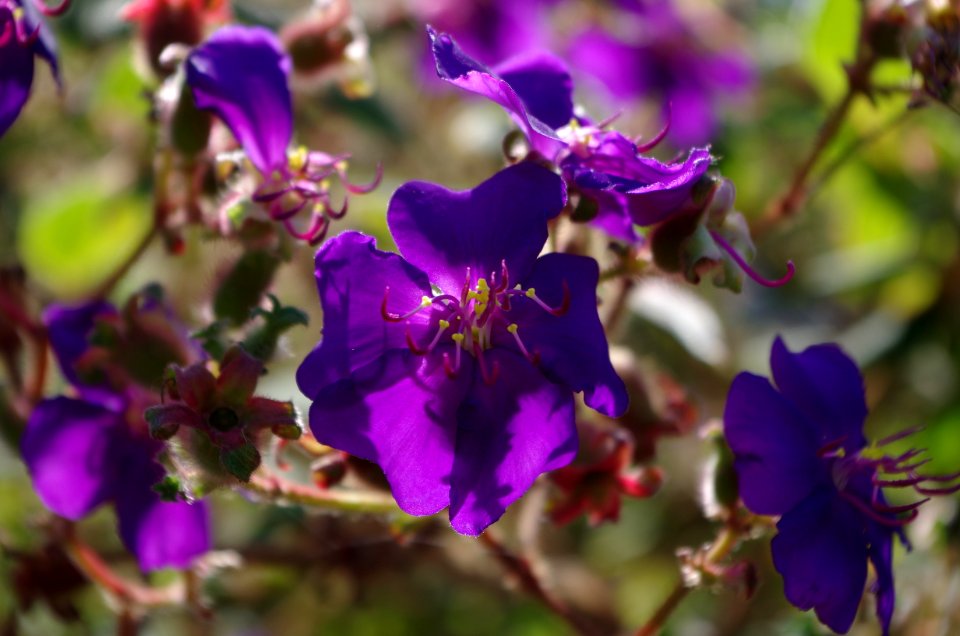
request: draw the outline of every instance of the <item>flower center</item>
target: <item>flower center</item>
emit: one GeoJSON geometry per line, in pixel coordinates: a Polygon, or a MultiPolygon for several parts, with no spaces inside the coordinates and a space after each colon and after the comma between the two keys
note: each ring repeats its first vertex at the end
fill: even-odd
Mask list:
{"type": "Polygon", "coordinates": [[[846,437],[828,443],[818,451],[819,456],[831,462],[831,473],[833,481],[841,496],[866,516],[880,524],[891,527],[899,527],[911,522],[917,517],[919,507],[929,500],[930,496],[951,494],[960,491],[960,483],[949,484],[960,479],[960,472],[944,475],[923,475],[916,471],[931,460],[919,458],[925,449],[911,449],[898,455],[890,455],[881,447],[911,435],[920,429],[914,428],[892,435],[849,455],[843,447],[846,437]],[[888,505],[883,496],[883,488],[909,488],[926,497],[917,501],[902,505],[888,505]]]}
{"type": "Polygon", "coordinates": [[[483,354],[494,347],[498,332],[508,334],[522,354],[535,364],[540,360],[537,352],[528,349],[521,338],[519,325],[509,320],[512,299],[521,296],[530,300],[549,313],[558,317],[569,310],[570,298],[567,282],[563,282],[563,299],[559,307],[552,307],[537,296],[535,288],[510,287],[510,278],[506,263],[502,261],[500,273],[492,272],[489,277],[480,277],[473,283],[469,267],[459,296],[443,293],[432,296],[423,296],[418,306],[402,315],[388,311],[389,287],[386,288],[381,306],[381,314],[384,320],[390,322],[406,321],[428,308],[433,308],[436,328],[432,338],[425,344],[417,343],[408,326],[406,336],[408,348],[417,355],[426,355],[447,338],[455,344],[454,354],[444,353],[444,366],[448,375],[454,377],[459,370],[464,350],[476,358],[485,382],[493,385],[499,372],[498,365],[488,366],[483,354]]]}
{"type": "Polygon", "coordinates": [[[216,430],[220,432],[228,432],[236,428],[240,425],[240,420],[236,412],[229,408],[225,407],[218,407],[212,411],[208,417],[208,423],[216,430]]]}

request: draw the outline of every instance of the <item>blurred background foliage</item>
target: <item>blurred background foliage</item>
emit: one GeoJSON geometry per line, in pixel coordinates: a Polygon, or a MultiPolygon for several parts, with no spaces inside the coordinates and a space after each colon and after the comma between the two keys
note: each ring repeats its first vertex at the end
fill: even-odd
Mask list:
{"type": "MultiPolygon", "coordinates": [[[[742,294],[660,278],[639,281],[629,300],[630,317],[610,339],[631,350],[650,373],[666,372],[688,393],[699,430],[720,416],[728,381],[741,369],[765,374],[773,335],[782,333],[792,348],[836,340],[863,365],[872,414],[866,427],[871,438],[922,423],[921,445],[931,448],[935,468],[948,473],[960,466],[960,233],[960,116],[937,105],[906,111],[908,95],[878,95],[873,102],[860,98],[820,166],[828,165],[862,137],[883,133],[837,166],[796,215],[757,236],[758,270],[775,273],[791,258],[799,274],[790,285],[769,291],[747,283],[742,294]]],[[[205,584],[216,611],[212,623],[169,607],[146,618],[142,634],[543,635],[569,633],[569,627],[512,585],[483,544],[440,528],[401,542],[382,520],[260,505],[232,493],[213,496],[215,543],[228,565],[205,584]]],[[[19,121],[0,142],[0,261],[24,265],[35,304],[86,298],[137,246],[150,224],[152,187],[149,82],[139,70],[131,29],[119,20],[120,0],[85,0],[55,24],[67,86],[62,95],[39,67],[32,98],[19,121]]],[[[352,154],[351,174],[361,183],[382,162],[385,179],[375,194],[354,198],[349,216],[334,231],[352,227],[374,234],[384,249],[391,245],[383,214],[395,186],[419,178],[463,188],[481,181],[501,165],[500,142],[510,123],[495,106],[446,89],[428,78],[423,63],[426,35],[399,1],[358,0],[353,7],[368,29],[377,85],[372,97],[349,101],[334,85],[296,95],[297,140],[312,148],[352,154]]],[[[843,63],[852,55],[860,7],[856,0],[729,0],[719,4],[739,24],[734,38],[758,67],[752,94],[719,112],[722,124],[712,144],[722,173],[737,184],[737,207],[757,223],[809,149],[826,112],[845,90],[843,63]]],[[[531,492],[493,529],[510,544],[528,547],[538,540],[545,577],[559,594],[615,632],[644,622],[678,581],[675,550],[708,542],[716,531],[701,510],[701,475],[713,448],[695,431],[659,441],[654,460],[668,475],[662,491],[648,500],[625,500],[620,522],[591,529],[582,518],[567,526],[536,525],[545,484],[531,492]]],[[[43,547],[36,523],[45,515],[15,454],[4,447],[0,459],[0,634],[111,634],[116,620],[101,596],[89,586],[70,596],[59,612],[31,597],[22,556],[43,547]]],[[[915,551],[896,551],[898,599],[894,633],[943,636],[960,632],[960,520],[955,496],[928,503],[909,530],[915,551]]],[[[758,565],[761,585],[750,602],[729,591],[696,590],[675,613],[665,633],[681,635],[795,635],[824,633],[813,617],[788,606],[770,562],[767,535],[743,545],[739,554],[758,565]]],[[[196,326],[210,321],[210,288],[238,250],[231,243],[191,230],[183,253],[173,257],[156,241],[113,292],[117,302],[150,281],[162,282],[181,315],[196,326]]],[[[293,381],[294,368],[316,341],[322,321],[313,286],[311,249],[302,248],[281,268],[274,294],[311,314],[310,327],[293,329],[283,345],[286,353],[264,381],[265,394],[306,406],[293,381]]],[[[133,577],[136,570],[115,537],[113,512],[103,510],[80,525],[83,537],[133,577]]],[[[234,2],[238,18],[279,27],[303,2],[234,2]]],[[[625,112],[617,128],[649,137],[659,128],[659,103],[640,101],[625,112]]],[[[885,63],[874,77],[883,83],[911,82],[908,64],[885,63]]],[[[852,634],[878,633],[871,600],[866,600],[852,634]]],[[[579,91],[578,99],[597,105],[599,97],[579,91]]],[[[63,564],[49,575],[70,578],[63,564]]]]}

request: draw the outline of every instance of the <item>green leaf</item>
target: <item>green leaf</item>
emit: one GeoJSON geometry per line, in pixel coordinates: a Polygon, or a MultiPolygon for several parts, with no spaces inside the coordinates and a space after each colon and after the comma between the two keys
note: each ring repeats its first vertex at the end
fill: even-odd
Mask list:
{"type": "Polygon", "coordinates": [[[47,195],[32,200],[24,212],[18,234],[17,249],[30,276],[62,299],[82,298],[92,292],[118,270],[133,253],[149,231],[151,223],[151,211],[143,201],[127,196],[113,196],[107,193],[94,177],[85,177],[49,190],[47,195]]]}
{"type": "Polygon", "coordinates": [[[261,458],[259,453],[255,446],[249,443],[230,449],[222,449],[220,455],[221,462],[226,470],[232,475],[243,482],[247,482],[254,471],[261,464],[261,458]]]}

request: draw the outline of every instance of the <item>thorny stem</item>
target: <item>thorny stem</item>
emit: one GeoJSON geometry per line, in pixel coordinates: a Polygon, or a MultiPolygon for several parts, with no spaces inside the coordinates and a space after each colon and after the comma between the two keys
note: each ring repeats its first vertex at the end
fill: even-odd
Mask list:
{"type": "Polygon", "coordinates": [[[294,503],[347,512],[404,515],[389,495],[369,492],[342,490],[326,490],[292,481],[261,468],[258,472],[251,476],[250,480],[242,486],[246,490],[274,501],[294,503]]]}
{"type": "MultiPolygon", "coordinates": [[[[635,632],[635,636],[654,636],[659,633],[666,622],[680,603],[695,588],[680,580],[670,594],[661,604],[650,619],[635,632]]],[[[731,519],[721,530],[712,544],[704,553],[702,565],[707,567],[718,563],[728,556],[738,544],[743,528],[735,519],[731,519]]]]}
{"type": "Polygon", "coordinates": [[[513,574],[521,588],[544,605],[552,612],[564,620],[580,634],[587,636],[596,634],[596,630],[585,622],[584,618],[575,612],[546,589],[534,571],[529,560],[512,552],[506,546],[493,536],[489,529],[479,536],[480,540],[506,570],[513,574]]]}

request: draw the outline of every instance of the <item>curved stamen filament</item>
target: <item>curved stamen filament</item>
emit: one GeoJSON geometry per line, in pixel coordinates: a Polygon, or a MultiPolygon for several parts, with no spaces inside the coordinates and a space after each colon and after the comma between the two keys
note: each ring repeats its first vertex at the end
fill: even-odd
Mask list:
{"type": "Polygon", "coordinates": [[[911,427],[888,436],[876,441],[874,445],[877,447],[881,447],[902,439],[906,438],[925,429],[922,425],[911,427]]]}
{"type": "Polygon", "coordinates": [[[405,336],[408,347],[415,355],[425,355],[432,351],[438,343],[442,335],[450,326],[450,322],[446,320],[442,319],[438,323],[438,329],[435,335],[430,342],[425,348],[419,348],[414,341],[411,333],[408,327],[405,336]]]}
{"type": "Polygon", "coordinates": [[[346,175],[345,165],[343,171],[338,170],[338,174],[345,189],[354,194],[365,194],[371,192],[379,186],[383,177],[383,168],[382,164],[378,163],[376,168],[376,172],[373,179],[369,183],[361,185],[355,184],[349,181],[346,175]]]}
{"type": "Polygon", "coordinates": [[[529,288],[525,290],[518,288],[505,291],[503,294],[512,295],[523,295],[533,301],[550,314],[558,317],[566,314],[570,307],[571,301],[569,286],[565,278],[562,282],[563,297],[559,306],[555,307],[550,306],[537,296],[535,288],[529,288]]]}
{"type": "Polygon", "coordinates": [[[404,314],[396,314],[388,311],[387,306],[390,289],[389,285],[385,289],[383,299],[381,305],[381,314],[384,320],[391,322],[400,322],[409,318],[415,315],[424,309],[433,305],[433,298],[426,296],[422,296],[420,304],[415,308],[404,314]]]}
{"type": "Polygon", "coordinates": [[[450,361],[450,355],[447,351],[443,355],[444,369],[448,377],[454,378],[459,370],[461,361],[461,354],[464,337],[463,333],[456,333],[451,336],[451,338],[456,344],[455,353],[455,360],[452,365],[450,361]]]}
{"type": "Polygon", "coordinates": [[[890,527],[901,527],[907,525],[917,517],[918,513],[916,508],[909,509],[907,517],[900,517],[892,518],[884,516],[878,511],[865,503],[855,496],[841,490],[840,495],[845,500],[871,519],[882,525],[890,527]]]}
{"type": "Polygon", "coordinates": [[[488,386],[492,386],[497,380],[499,376],[500,368],[499,361],[495,360],[492,368],[488,369],[482,350],[479,346],[475,345],[474,350],[475,356],[478,362],[483,382],[488,386]]]}
{"type": "Polygon", "coordinates": [[[0,34],[0,48],[6,45],[14,35],[15,28],[13,19],[12,17],[4,23],[3,30],[0,34]]]}
{"type": "Polygon", "coordinates": [[[792,261],[787,261],[787,272],[783,277],[774,280],[766,279],[753,269],[733,247],[730,243],[717,232],[713,230],[709,230],[710,235],[718,246],[728,253],[728,254],[747,276],[759,284],[766,287],[780,287],[791,281],[795,273],[795,267],[792,261]]]}
{"type": "Polygon", "coordinates": [[[49,17],[54,17],[62,15],[70,8],[72,0],[61,0],[60,4],[52,6],[48,5],[42,0],[34,0],[34,4],[40,12],[49,17]]]}
{"type": "Polygon", "coordinates": [[[536,364],[539,362],[539,354],[535,352],[531,353],[524,344],[518,333],[518,324],[513,323],[507,326],[507,330],[513,337],[522,353],[531,363],[536,364]]]}
{"type": "Polygon", "coordinates": [[[667,103],[666,120],[662,129],[651,139],[644,143],[640,143],[641,138],[639,137],[633,140],[637,147],[637,152],[642,153],[647,152],[653,149],[662,142],[670,130],[672,121],[672,103],[667,103]]]}
{"type": "Polygon", "coordinates": [[[821,458],[839,456],[837,452],[843,445],[849,437],[845,435],[827,443],[817,451],[817,456],[821,458]]]}

